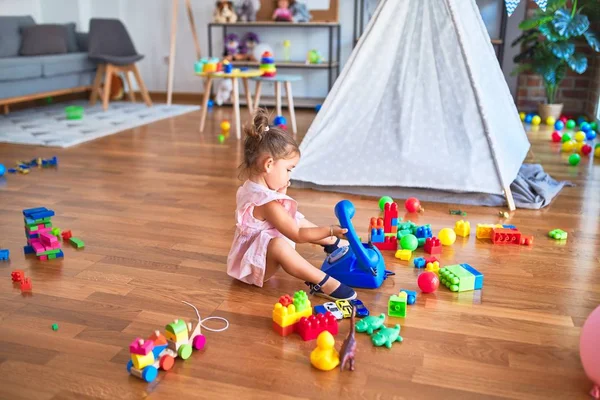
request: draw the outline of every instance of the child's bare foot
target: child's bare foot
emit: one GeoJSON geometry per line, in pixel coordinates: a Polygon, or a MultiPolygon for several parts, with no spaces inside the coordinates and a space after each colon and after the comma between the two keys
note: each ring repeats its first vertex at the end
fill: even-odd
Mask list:
{"type": "Polygon", "coordinates": [[[351,300],[356,298],[357,296],[356,292],[351,288],[341,283],[328,275],[325,276],[325,277],[319,284],[307,283],[311,289],[310,293],[319,296],[327,298],[331,300],[351,300]]]}

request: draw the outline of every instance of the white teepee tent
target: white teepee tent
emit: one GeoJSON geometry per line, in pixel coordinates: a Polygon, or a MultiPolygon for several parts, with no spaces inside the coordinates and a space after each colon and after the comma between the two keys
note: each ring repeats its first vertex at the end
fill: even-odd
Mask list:
{"type": "Polygon", "coordinates": [[[477,7],[474,0],[382,0],[377,10],[301,144],[302,157],[293,174],[295,186],[373,195],[397,193],[401,199],[407,192],[404,188],[433,189],[455,193],[505,194],[510,207],[514,207],[510,188],[528,151],[530,145],[477,7]]]}

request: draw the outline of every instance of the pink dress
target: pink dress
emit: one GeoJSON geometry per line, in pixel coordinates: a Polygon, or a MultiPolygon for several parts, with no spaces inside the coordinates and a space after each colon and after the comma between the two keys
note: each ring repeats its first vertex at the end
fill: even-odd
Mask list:
{"type": "Polygon", "coordinates": [[[265,273],[267,248],[271,239],[280,237],[286,239],[294,249],[296,244],[287,238],[268,222],[256,219],[253,215],[254,207],[261,206],[274,200],[279,201],[297,224],[304,217],[297,209],[297,202],[287,195],[274,191],[248,180],[238,189],[236,198],[237,208],[235,213],[236,221],[236,229],[232,246],[227,261],[227,273],[232,277],[246,283],[262,287],[265,273]]]}

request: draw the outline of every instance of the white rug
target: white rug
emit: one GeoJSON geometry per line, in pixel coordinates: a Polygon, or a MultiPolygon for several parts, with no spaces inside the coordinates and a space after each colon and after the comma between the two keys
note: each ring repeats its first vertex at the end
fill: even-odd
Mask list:
{"type": "Polygon", "coordinates": [[[0,115],[0,142],[59,147],[65,148],[167,118],[198,110],[199,106],[155,104],[150,108],[143,103],[117,102],[111,102],[108,110],[104,113],[101,103],[91,107],[87,101],[69,102],[33,108],[21,111],[12,112],[7,115],[0,115]],[[78,105],[86,108],[82,120],[66,120],[65,107],[70,105],[78,105]]]}

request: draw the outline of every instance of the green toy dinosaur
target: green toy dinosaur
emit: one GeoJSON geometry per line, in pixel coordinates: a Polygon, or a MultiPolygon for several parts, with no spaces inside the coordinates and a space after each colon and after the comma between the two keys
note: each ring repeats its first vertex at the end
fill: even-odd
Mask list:
{"type": "Polygon", "coordinates": [[[402,342],[403,338],[399,334],[401,329],[399,324],[397,324],[392,328],[385,327],[381,329],[372,336],[372,341],[375,346],[381,346],[385,345],[388,349],[392,347],[393,342],[402,342]]]}
{"type": "Polygon", "coordinates": [[[382,327],[385,321],[385,314],[383,313],[378,316],[369,316],[364,318],[356,323],[356,332],[365,332],[370,335],[375,331],[382,327]]]}

